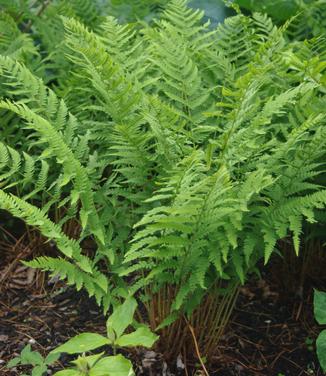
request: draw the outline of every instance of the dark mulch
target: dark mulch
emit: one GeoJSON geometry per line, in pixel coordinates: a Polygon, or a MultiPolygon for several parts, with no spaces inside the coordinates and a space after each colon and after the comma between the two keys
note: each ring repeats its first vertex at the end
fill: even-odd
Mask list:
{"type": "MultiPolygon", "coordinates": [[[[81,332],[90,331],[101,333],[105,333],[105,321],[99,310],[93,302],[88,299],[83,293],[77,293],[71,288],[60,293],[61,290],[39,295],[33,295],[32,291],[24,290],[13,290],[0,294],[0,359],[5,362],[14,356],[19,354],[25,345],[29,343],[32,344],[32,348],[39,351],[45,356],[51,350],[71,337],[81,332]]],[[[0,366],[0,375],[5,375],[12,376],[20,374],[18,370],[11,372],[6,369],[3,362],[0,366]]],[[[61,358],[61,362],[65,362],[66,358],[61,358]]]]}
{"type": "Polygon", "coordinates": [[[284,301],[280,296],[280,292],[274,289],[264,279],[257,281],[253,280],[244,287],[239,297],[238,302],[224,340],[220,347],[221,355],[215,359],[217,366],[214,371],[215,375],[223,376],[238,375],[245,376],[249,375],[286,376],[299,376],[310,375],[319,376],[323,375],[318,363],[316,356],[314,344],[320,328],[314,321],[312,309],[312,296],[307,296],[304,300],[293,296],[284,301]]]}
{"type": "MultiPolygon", "coordinates": [[[[313,347],[310,343],[314,341],[319,329],[313,319],[310,301],[291,301],[286,305],[279,299],[279,292],[275,291],[264,279],[259,281],[253,280],[242,288],[238,303],[229,327],[220,347],[219,354],[212,362],[217,365],[211,369],[210,374],[223,376],[240,375],[271,375],[280,376],[323,375],[318,365],[313,347]]],[[[66,340],[71,336],[84,331],[93,331],[104,334],[105,329],[105,321],[94,303],[82,293],[76,293],[71,289],[63,291],[58,290],[50,291],[42,295],[34,295],[30,290],[16,290],[4,291],[0,297],[0,358],[4,363],[19,353],[27,343],[31,343],[34,348],[45,354],[53,348],[66,340]]],[[[14,376],[20,374],[19,370],[8,371],[2,362],[0,366],[0,375],[14,376]]],[[[66,363],[67,358],[62,358],[61,362],[66,363]]],[[[159,370],[152,374],[163,374],[159,370]]],[[[142,359],[134,359],[140,364],[142,359]]],[[[158,363],[154,369],[160,368],[158,363]]]]}
{"type": "MultiPolygon", "coordinates": [[[[321,328],[315,323],[312,310],[312,292],[316,282],[306,280],[304,289],[298,287],[295,273],[292,280],[287,278],[284,285],[278,262],[274,262],[263,274],[261,279],[253,278],[242,288],[230,323],[214,359],[210,359],[210,375],[227,376],[287,376],[322,375],[315,353],[314,342],[321,328]],[[300,291],[299,296],[290,291],[300,291]]],[[[51,283],[43,276],[35,273],[28,268],[21,269],[19,262],[21,255],[30,254],[35,248],[25,247],[26,241],[14,242],[14,248],[8,250],[0,245],[0,376],[13,376],[21,374],[21,369],[9,370],[4,366],[10,359],[18,354],[26,344],[30,343],[34,349],[45,355],[52,349],[78,333],[87,331],[105,333],[105,321],[99,309],[92,299],[88,299],[83,292],[76,293],[72,288],[68,288],[57,282],[51,283]]],[[[194,374],[195,370],[175,372],[175,364],[165,365],[162,355],[151,352],[138,351],[126,355],[132,358],[138,374],[161,375],[194,374]]],[[[66,365],[70,358],[62,357],[58,366],[66,365]]],[[[203,374],[198,366],[197,375],[203,374]]]]}

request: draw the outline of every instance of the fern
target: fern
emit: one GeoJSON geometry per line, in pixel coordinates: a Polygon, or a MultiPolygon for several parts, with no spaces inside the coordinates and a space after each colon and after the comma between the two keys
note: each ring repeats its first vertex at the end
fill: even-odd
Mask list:
{"type": "Polygon", "coordinates": [[[70,257],[74,257],[78,258],[81,250],[76,242],[67,238],[56,225],[51,222],[42,212],[41,210],[27,203],[26,201],[12,195],[9,195],[2,191],[0,192],[1,198],[1,203],[2,209],[5,209],[9,211],[15,216],[23,219],[29,224],[34,226],[38,226],[43,234],[48,237],[52,239],[56,240],[58,247],[66,256],[70,257]]]}
{"type": "Polygon", "coordinates": [[[312,36],[317,36],[325,34],[325,26],[326,26],[324,18],[326,7],[324,0],[320,0],[314,1],[310,0],[306,1],[291,1],[268,0],[263,2],[243,0],[237,0],[236,2],[241,6],[252,11],[265,12],[277,21],[285,21],[289,19],[292,21],[287,34],[292,38],[303,40],[312,36]]]}
{"type": "Polygon", "coordinates": [[[77,266],[66,260],[58,257],[54,258],[48,257],[39,257],[29,262],[24,263],[30,267],[41,269],[44,271],[50,271],[52,276],[58,276],[62,279],[65,279],[69,285],[74,285],[77,291],[84,287],[90,296],[94,296],[98,304],[104,304],[103,299],[107,298],[108,290],[108,282],[106,276],[97,271],[92,271],[92,273],[86,272],[84,270],[81,263],[77,266]]]}
{"type": "MultiPolygon", "coordinates": [[[[103,13],[103,4],[86,0],[54,2],[43,8],[26,5],[17,25],[7,14],[0,20],[9,28],[0,41],[2,135],[0,146],[0,206],[38,229],[47,238],[54,240],[63,257],[51,258],[44,256],[28,263],[32,266],[58,274],[78,289],[83,287],[107,308],[111,298],[131,293],[146,294],[150,290],[152,294],[171,284],[176,295],[171,310],[191,312],[209,289],[220,281],[228,287],[243,283],[260,259],[269,260],[279,240],[291,235],[297,252],[305,223],[317,221],[317,212],[325,206],[326,198],[323,180],[325,153],[325,66],[326,44],[317,30],[309,31],[306,37],[315,36],[303,42],[301,29],[295,25],[299,17],[282,26],[275,25],[269,17],[258,13],[248,16],[238,13],[213,30],[203,20],[203,11],[189,9],[185,0],[172,0],[153,23],[121,24],[114,18],[103,13]],[[73,218],[81,230],[75,241],[63,231],[68,220],[73,218]],[[26,40],[26,44],[15,49],[16,41],[26,40]],[[85,253],[86,244],[91,244],[91,252],[85,253]],[[39,56],[45,57],[39,70],[39,56]]],[[[313,11],[318,16],[321,4],[317,1],[313,11]]]]}
{"type": "Polygon", "coordinates": [[[32,63],[36,69],[37,63],[40,63],[39,58],[39,53],[36,47],[33,42],[32,38],[27,34],[20,31],[15,21],[9,14],[5,13],[0,13],[0,31],[1,29],[0,45],[1,55],[8,56],[19,61],[28,61],[31,65],[32,63]]]}
{"type": "Polygon", "coordinates": [[[123,67],[125,71],[139,79],[145,75],[147,65],[146,56],[142,47],[143,45],[143,40],[138,37],[136,30],[132,25],[128,24],[123,25],[118,23],[116,19],[112,17],[107,17],[100,26],[98,32],[101,37],[102,42],[105,46],[107,52],[119,65],[123,67]]]}
{"type": "Polygon", "coordinates": [[[30,127],[40,134],[40,142],[48,144],[50,150],[56,158],[57,162],[63,166],[63,174],[60,178],[60,186],[64,186],[73,180],[74,188],[71,192],[71,200],[73,205],[80,199],[82,203],[82,208],[80,212],[81,223],[83,228],[89,227],[100,243],[104,245],[104,234],[97,215],[95,209],[91,187],[91,183],[88,178],[86,171],[80,163],[75,157],[73,153],[66,143],[62,135],[45,119],[30,109],[25,105],[7,101],[0,104],[1,108],[9,110],[24,118],[28,122],[30,127]]]}

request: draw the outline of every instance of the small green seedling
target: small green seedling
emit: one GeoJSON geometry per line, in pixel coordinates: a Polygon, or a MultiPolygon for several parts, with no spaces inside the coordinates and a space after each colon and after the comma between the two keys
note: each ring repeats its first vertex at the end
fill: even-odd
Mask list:
{"type": "MultiPolygon", "coordinates": [[[[8,362],[7,367],[12,368],[19,365],[30,365],[34,367],[32,371],[31,376],[43,376],[47,370],[49,365],[54,363],[60,357],[60,353],[50,353],[45,359],[40,353],[36,351],[32,351],[30,343],[29,345],[25,346],[20,355],[14,358],[8,362]]],[[[27,376],[29,375],[23,374],[20,376],[27,376]]]]}
{"type": "MultiPolygon", "coordinates": [[[[322,292],[315,290],[314,295],[314,313],[316,321],[321,325],[326,325],[326,292],[322,292]]],[[[326,328],[319,335],[316,341],[317,353],[318,358],[322,369],[326,372],[326,328]]]]}
{"type": "Polygon", "coordinates": [[[121,355],[103,357],[104,352],[96,355],[85,356],[84,354],[80,356],[74,361],[72,362],[76,367],[67,369],[58,372],[53,376],[121,376],[133,376],[135,375],[130,361],[121,355]]]}
{"type": "Polygon", "coordinates": [[[82,354],[73,363],[75,367],[57,372],[54,376],[132,376],[134,374],[131,362],[123,356],[121,354],[117,355],[117,349],[123,347],[133,347],[138,346],[151,347],[159,337],[151,332],[149,328],[145,326],[140,326],[133,332],[125,334],[125,330],[132,324],[134,315],[137,305],[136,300],[130,297],[121,305],[116,308],[113,313],[108,319],[106,324],[107,330],[107,335],[103,336],[95,333],[82,333],[72,338],[62,345],[52,351],[50,354],[68,353],[69,354],[82,354]],[[95,355],[87,356],[83,353],[97,349],[106,345],[112,346],[114,356],[104,356],[104,352],[95,355]]]}

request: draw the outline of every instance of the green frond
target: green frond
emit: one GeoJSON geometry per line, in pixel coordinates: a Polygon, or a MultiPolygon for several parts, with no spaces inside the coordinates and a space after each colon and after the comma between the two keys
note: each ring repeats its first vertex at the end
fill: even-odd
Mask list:
{"type": "Polygon", "coordinates": [[[46,98],[46,93],[47,89],[40,79],[35,76],[31,71],[22,64],[10,57],[6,56],[0,56],[0,67],[1,71],[2,79],[7,87],[6,96],[12,96],[18,98],[26,103],[38,103],[40,107],[45,104],[46,98]]]}
{"type": "Polygon", "coordinates": [[[112,133],[111,145],[109,156],[112,157],[112,163],[125,178],[127,183],[142,186],[146,185],[148,178],[151,162],[149,149],[150,149],[151,136],[143,131],[141,130],[142,124],[140,120],[138,124],[122,125],[116,125],[112,133]]]}
{"type": "Polygon", "coordinates": [[[93,198],[92,185],[88,178],[87,171],[74,156],[73,152],[66,143],[62,135],[45,119],[31,110],[25,105],[7,101],[0,101],[0,108],[6,109],[11,111],[22,117],[40,136],[40,141],[47,144],[50,150],[56,158],[57,162],[63,166],[63,177],[61,183],[62,187],[70,181],[74,183],[74,193],[73,202],[77,202],[78,198],[82,201],[82,208],[80,212],[82,226],[85,228],[88,226],[97,238],[100,243],[104,244],[104,234],[97,215],[93,198]]]}
{"type": "Polygon", "coordinates": [[[302,40],[308,39],[312,36],[321,36],[325,35],[326,27],[325,17],[326,7],[325,1],[321,0],[313,1],[307,3],[303,2],[300,3],[300,8],[296,17],[295,16],[289,26],[288,33],[290,37],[295,39],[302,40]]]}
{"type": "Polygon", "coordinates": [[[97,271],[91,273],[87,273],[78,266],[62,258],[43,257],[39,257],[31,261],[23,263],[30,267],[40,269],[44,271],[50,271],[52,276],[58,276],[62,279],[66,279],[69,285],[74,285],[78,292],[81,288],[85,288],[90,297],[94,295],[99,306],[108,293],[108,284],[107,279],[104,275],[97,271]]]}
{"type": "Polygon", "coordinates": [[[100,26],[98,32],[109,56],[125,70],[130,75],[139,80],[145,77],[148,65],[146,53],[146,49],[144,45],[144,41],[138,37],[136,30],[131,24],[119,24],[115,18],[108,16],[100,26]]]}
{"type": "Polygon", "coordinates": [[[99,11],[99,7],[97,6],[97,2],[93,0],[72,0],[68,3],[72,8],[74,11],[76,18],[79,18],[82,22],[91,26],[97,26],[96,23],[101,19],[99,11]]]}
{"type": "Polygon", "coordinates": [[[47,217],[40,209],[28,203],[28,202],[13,195],[9,195],[2,190],[0,190],[0,195],[1,199],[0,201],[1,209],[9,211],[12,215],[25,221],[26,223],[39,229],[43,235],[52,240],[55,241],[58,248],[65,256],[78,259],[81,253],[80,245],[74,240],[70,239],[65,235],[63,233],[60,228],[49,219],[47,217]]]}
{"type": "Polygon", "coordinates": [[[199,124],[203,119],[202,110],[209,108],[211,103],[210,96],[210,92],[211,88],[206,88],[195,58],[196,49],[189,47],[187,43],[169,23],[159,25],[162,27],[154,33],[148,33],[148,37],[151,45],[149,50],[151,55],[150,59],[156,71],[152,74],[158,79],[157,89],[159,94],[165,96],[167,102],[174,104],[175,110],[179,116],[183,117],[191,124],[199,124]]]}
{"type": "Polygon", "coordinates": [[[2,56],[8,56],[12,58],[21,62],[25,62],[31,65],[31,67],[37,68],[38,64],[40,63],[40,59],[39,52],[33,41],[33,39],[26,33],[21,32],[15,20],[11,17],[9,13],[1,11],[0,16],[0,52],[2,56]]]}
{"type": "MultiPolygon", "coordinates": [[[[97,111],[99,110],[111,117],[114,121],[119,123],[131,116],[137,107],[141,97],[140,93],[125,76],[121,68],[116,62],[112,60],[100,38],[74,19],[65,19],[64,22],[67,35],[66,38],[66,44],[71,52],[69,56],[71,60],[83,73],[83,79],[87,84],[89,88],[89,83],[93,86],[91,93],[97,97],[98,105],[94,107],[97,111]]],[[[87,94],[90,89],[85,88],[87,94]]],[[[90,107],[91,100],[88,105],[90,107]]],[[[82,110],[84,109],[82,104],[82,110]]]]}
{"type": "Polygon", "coordinates": [[[162,15],[163,20],[160,21],[160,22],[164,28],[166,22],[168,22],[174,29],[177,33],[182,35],[185,39],[189,41],[193,39],[198,34],[204,30],[208,30],[202,24],[202,20],[204,16],[204,11],[198,10],[200,9],[194,10],[187,6],[188,1],[184,0],[171,0],[168,4],[162,15]]]}
{"type": "MultiPolygon", "coordinates": [[[[301,233],[302,223],[302,218],[305,217],[312,222],[311,213],[312,215],[311,209],[323,209],[326,204],[326,190],[320,190],[320,191],[298,197],[290,198],[286,201],[282,201],[278,203],[262,209],[262,222],[264,226],[262,230],[264,232],[265,246],[265,263],[267,262],[279,237],[277,233],[282,225],[284,229],[288,228],[292,231],[295,248],[297,253],[299,250],[299,238],[301,233]]],[[[285,236],[286,232],[282,234],[285,236]]]]}
{"type": "Polygon", "coordinates": [[[0,174],[0,181],[4,181],[11,177],[13,175],[17,174],[20,169],[21,165],[21,158],[18,152],[10,147],[6,147],[3,143],[0,143],[1,158],[0,165],[0,171],[4,168],[9,168],[9,171],[0,174]]]}
{"type": "MultiPolygon", "coordinates": [[[[28,196],[29,198],[36,195],[36,193],[46,191],[49,187],[48,181],[49,164],[44,160],[39,161],[37,158],[31,156],[25,152],[21,154],[2,143],[0,143],[1,160],[0,163],[0,180],[4,190],[8,190],[15,186],[19,186],[20,194],[23,194],[32,187],[32,191],[29,191],[28,196]]],[[[27,195],[23,198],[27,199],[27,195]]]]}

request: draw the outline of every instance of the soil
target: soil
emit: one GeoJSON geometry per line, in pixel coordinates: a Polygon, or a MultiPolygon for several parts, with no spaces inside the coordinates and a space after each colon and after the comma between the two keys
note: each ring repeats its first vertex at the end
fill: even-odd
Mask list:
{"type": "Polygon", "coordinates": [[[224,340],[220,347],[221,354],[216,360],[217,367],[212,373],[220,376],[239,375],[267,375],[283,376],[324,375],[319,366],[314,347],[315,341],[321,328],[314,321],[312,309],[312,296],[307,296],[304,300],[296,297],[289,297],[286,301],[280,299],[280,291],[274,288],[278,286],[270,285],[266,280],[262,279],[257,281],[253,280],[243,287],[224,340]]]}
{"type": "MultiPolygon", "coordinates": [[[[321,329],[314,320],[312,309],[312,290],[313,282],[308,282],[301,296],[290,295],[284,290],[284,286],[272,277],[279,266],[276,262],[264,270],[260,279],[252,278],[242,288],[229,325],[214,358],[210,360],[209,374],[221,376],[275,376],[299,376],[310,375],[319,376],[323,375],[316,358],[314,344],[317,336],[321,329]]],[[[50,280],[45,275],[32,273],[28,268],[23,269],[17,274],[27,276],[24,283],[18,283],[15,279],[20,266],[15,264],[6,275],[6,283],[0,284],[0,376],[13,376],[22,374],[22,369],[18,368],[8,370],[4,365],[12,358],[18,355],[24,346],[29,343],[44,355],[75,334],[87,331],[105,333],[105,322],[103,316],[93,300],[88,298],[83,292],[76,293],[72,288],[66,286],[61,282],[50,280]]],[[[176,366],[182,364],[182,358],[170,365],[164,362],[164,354],[140,350],[126,355],[133,360],[137,375],[204,375],[199,364],[197,369],[182,370],[176,366]]],[[[8,257],[0,257],[0,282],[4,270],[8,270],[8,257]]],[[[56,370],[67,364],[71,358],[62,356],[56,370]]],[[[49,376],[53,373],[54,369],[49,369],[49,376]]]]}

